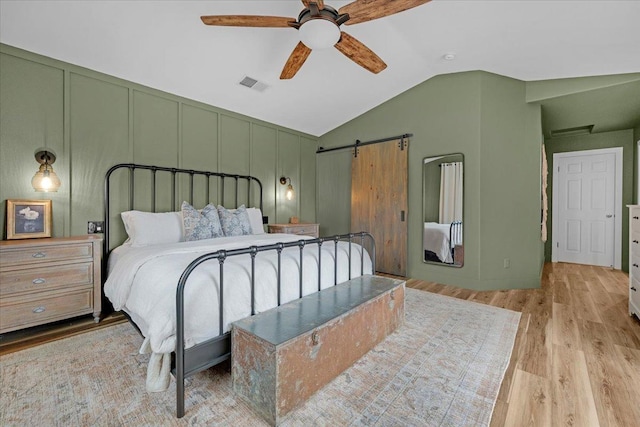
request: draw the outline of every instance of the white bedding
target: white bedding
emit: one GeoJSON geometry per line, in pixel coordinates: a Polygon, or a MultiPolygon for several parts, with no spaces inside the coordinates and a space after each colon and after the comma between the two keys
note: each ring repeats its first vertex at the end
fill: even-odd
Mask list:
{"type": "MultiPolygon", "coordinates": [[[[137,323],[146,339],[145,344],[155,353],[171,353],[175,347],[175,304],[177,284],[181,274],[189,263],[200,255],[223,249],[230,249],[293,241],[308,237],[284,234],[265,234],[222,238],[140,247],[121,247],[114,251],[116,262],[109,262],[109,274],[103,290],[117,310],[125,310],[137,323]]],[[[188,347],[218,335],[219,331],[218,300],[219,262],[212,259],[196,268],[189,278],[185,291],[185,311],[188,315],[185,326],[185,340],[188,347]]],[[[229,330],[230,323],[250,315],[250,255],[227,257],[224,266],[224,331],[229,330]]],[[[256,311],[261,312],[277,306],[276,250],[257,254],[256,260],[256,311]]],[[[281,299],[283,303],[299,297],[299,247],[282,250],[282,278],[281,299]]],[[[305,256],[303,264],[303,295],[317,291],[318,244],[310,244],[304,250],[305,256]]],[[[334,285],[334,241],[326,241],[322,247],[322,289],[334,285]]],[[[348,280],[348,242],[339,242],[338,283],[348,280]]],[[[354,243],[352,247],[351,277],[360,276],[360,246],[354,243]]],[[[371,274],[371,260],[366,253],[364,264],[364,274],[371,274]]]]}
{"type": "Polygon", "coordinates": [[[453,260],[450,248],[450,236],[449,238],[451,224],[444,224],[432,222],[424,222],[424,249],[435,253],[443,263],[452,263],[453,260]]]}

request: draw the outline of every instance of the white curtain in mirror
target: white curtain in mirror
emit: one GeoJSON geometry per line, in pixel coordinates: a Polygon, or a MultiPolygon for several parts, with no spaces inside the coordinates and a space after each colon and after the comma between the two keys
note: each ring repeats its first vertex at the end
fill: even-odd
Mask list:
{"type": "Polygon", "coordinates": [[[445,163],[441,164],[440,197],[439,222],[444,224],[451,223],[455,221],[462,221],[463,203],[463,162],[453,162],[451,163],[445,163]]]}

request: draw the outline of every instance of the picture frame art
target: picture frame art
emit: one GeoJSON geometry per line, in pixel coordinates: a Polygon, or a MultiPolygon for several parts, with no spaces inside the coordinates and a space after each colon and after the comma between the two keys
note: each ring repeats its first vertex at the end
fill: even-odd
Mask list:
{"type": "Polygon", "coordinates": [[[29,200],[7,199],[7,222],[6,239],[15,239],[44,238],[51,237],[52,221],[52,200],[29,200]]]}

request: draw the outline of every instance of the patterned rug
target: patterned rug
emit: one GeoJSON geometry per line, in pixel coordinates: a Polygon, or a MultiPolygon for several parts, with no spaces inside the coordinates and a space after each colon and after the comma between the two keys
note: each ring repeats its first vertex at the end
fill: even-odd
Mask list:
{"type": "MultiPolygon", "coordinates": [[[[503,376],[508,365],[520,317],[520,313],[407,288],[406,297],[406,323],[354,365],[317,393],[303,406],[290,414],[282,425],[295,426],[330,425],[477,426],[488,425],[503,376]]],[[[143,340],[129,323],[101,329],[0,357],[0,426],[109,426],[124,425],[147,426],[198,425],[258,426],[267,425],[231,392],[231,374],[215,368],[196,375],[187,381],[186,416],[179,420],[175,418],[175,382],[167,392],[150,394],[145,391],[146,362],[149,356],[137,354],[143,340]]]]}

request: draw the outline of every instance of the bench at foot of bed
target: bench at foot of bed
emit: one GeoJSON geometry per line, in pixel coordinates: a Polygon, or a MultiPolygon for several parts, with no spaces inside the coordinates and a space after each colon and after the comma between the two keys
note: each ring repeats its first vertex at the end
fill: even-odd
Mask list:
{"type": "Polygon", "coordinates": [[[356,278],[257,315],[234,323],[232,329],[232,374],[234,391],[270,424],[277,425],[285,415],[303,403],[313,394],[349,367],[404,322],[404,281],[369,275],[356,278]]]}

